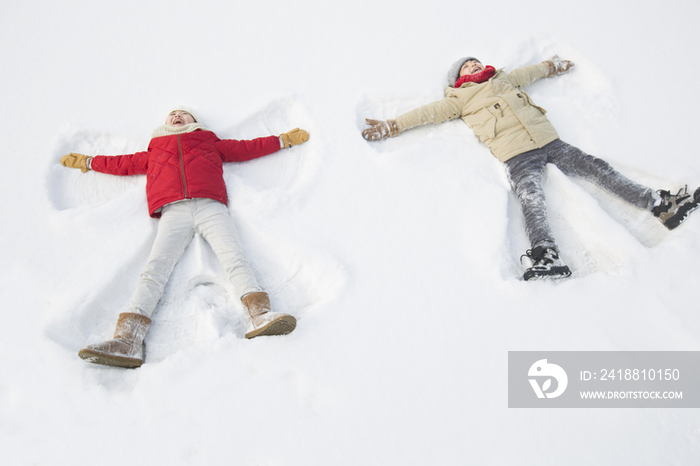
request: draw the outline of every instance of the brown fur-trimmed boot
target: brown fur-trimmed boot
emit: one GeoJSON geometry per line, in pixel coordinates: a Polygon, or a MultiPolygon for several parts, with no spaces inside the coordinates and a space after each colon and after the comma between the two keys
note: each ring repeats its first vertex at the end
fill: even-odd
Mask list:
{"type": "Polygon", "coordinates": [[[141,366],[145,358],[144,339],[147,331],[151,323],[151,319],[141,314],[129,313],[120,313],[113,339],[100,343],[90,345],[80,350],[78,354],[80,358],[92,363],[128,368],[133,368],[141,366]]]}
{"type": "Polygon", "coordinates": [[[241,299],[247,310],[250,320],[250,330],[246,333],[245,338],[250,339],[258,336],[273,335],[282,335],[290,333],[296,328],[296,320],[293,316],[286,314],[272,311],[270,305],[269,296],[264,292],[254,292],[246,295],[241,299]]]}

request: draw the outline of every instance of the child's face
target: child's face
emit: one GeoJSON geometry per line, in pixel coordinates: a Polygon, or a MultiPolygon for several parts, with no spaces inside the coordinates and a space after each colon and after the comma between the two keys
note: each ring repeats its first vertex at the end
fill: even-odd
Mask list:
{"type": "Polygon", "coordinates": [[[183,126],[195,122],[194,118],[188,113],[184,111],[180,110],[175,110],[168,115],[166,119],[166,125],[177,127],[183,126]]]}
{"type": "Polygon", "coordinates": [[[484,66],[479,62],[475,60],[470,60],[465,62],[461,68],[460,73],[460,77],[467,75],[472,75],[482,71],[484,71],[484,66]]]}

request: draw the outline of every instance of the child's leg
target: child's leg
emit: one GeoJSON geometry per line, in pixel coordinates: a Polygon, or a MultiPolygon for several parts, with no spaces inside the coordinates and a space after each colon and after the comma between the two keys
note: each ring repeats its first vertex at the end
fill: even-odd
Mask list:
{"type": "Polygon", "coordinates": [[[174,267],[193,237],[194,231],[190,202],[186,201],[165,206],[158,227],[158,231],[150,254],[133,295],[129,311],[150,317],[155,309],[163,293],[166,284],[174,267]]]}
{"type": "Polygon", "coordinates": [[[547,145],[544,149],[547,153],[549,162],[554,164],[564,173],[569,176],[577,176],[592,182],[598,186],[619,197],[629,203],[645,210],[650,210],[658,197],[655,191],[630,180],[612,168],[607,162],[585,153],[579,149],[559,140],[547,145]]]}
{"type": "Polygon", "coordinates": [[[236,227],[226,206],[218,201],[207,199],[196,199],[195,220],[197,230],[210,245],[217,256],[226,274],[240,297],[253,292],[262,291],[240,243],[236,227]]]}
{"type": "Polygon", "coordinates": [[[541,150],[535,150],[519,155],[505,162],[506,171],[511,185],[519,200],[524,216],[526,232],[533,249],[540,246],[557,250],[550,228],[547,217],[547,211],[543,186],[544,171],[546,164],[546,154],[541,150]]]}

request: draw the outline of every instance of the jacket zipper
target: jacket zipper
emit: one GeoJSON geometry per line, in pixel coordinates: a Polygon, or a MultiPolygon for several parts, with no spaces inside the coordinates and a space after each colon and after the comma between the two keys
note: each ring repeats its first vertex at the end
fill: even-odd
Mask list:
{"type": "Polygon", "coordinates": [[[181,142],[181,138],[179,134],[177,136],[179,155],[180,159],[181,173],[184,195],[184,199],[188,199],[187,183],[185,174],[184,163],[184,159],[181,142]]]}

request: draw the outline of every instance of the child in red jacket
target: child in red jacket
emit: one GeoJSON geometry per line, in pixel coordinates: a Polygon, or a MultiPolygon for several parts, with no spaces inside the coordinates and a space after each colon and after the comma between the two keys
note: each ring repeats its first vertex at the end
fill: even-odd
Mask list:
{"type": "Polygon", "coordinates": [[[146,175],[149,213],[153,218],[160,218],[156,239],[127,311],[120,314],[113,339],[80,349],[79,356],[89,362],[124,367],[139,367],[144,359],[143,341],[151,322],[150,318],[162,295],[167,281],[175,265],[196,233],[200,234],[210,245],[218,257],[227,276],[240,296],[249,317],[249,328],[246,339],[264,335],[283,335],[295,330],[296,321],[293,316],[271,311],[268,294],[261,290],[239,242],[237,231],[227,208],[227,194],[223,174],[223,162],[248,161],[309,140],[308,132],[297,128],[287,133],[244,141],[220,139],[202,125],[193,110],[186,107],[176,107],[168,114],[165,124],[155,129],[147,151],[118,156],[88,156],[72,153],[61,158],[63,166],[117,175],[146,175]]]}

